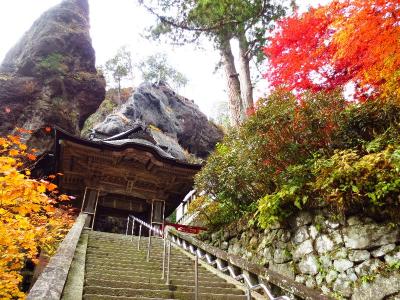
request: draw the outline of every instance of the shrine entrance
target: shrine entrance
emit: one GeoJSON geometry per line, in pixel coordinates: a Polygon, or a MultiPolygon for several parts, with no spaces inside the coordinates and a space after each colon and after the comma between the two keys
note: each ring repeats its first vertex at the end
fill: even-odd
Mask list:
{"type": "Polygon", "coordinates": [[[194,174],[198,172],[201,166],[183,162],[175,159],[161,149],[149,143],[142,143],[136,140],[114,141],[92,141],[84,140],[57,129],[56,134],[56,152],[57,172],[62,173],[59,183],[59,187],[64,193],[75,196],[74,206],[89,215],[85,224],[86,228],[103,231],[123,233],[126,225],[126,217],[131,214],[155,226],[162,226],[166,216],[170,215],[180,203],[184,197],[192,188],[194,174]]]}

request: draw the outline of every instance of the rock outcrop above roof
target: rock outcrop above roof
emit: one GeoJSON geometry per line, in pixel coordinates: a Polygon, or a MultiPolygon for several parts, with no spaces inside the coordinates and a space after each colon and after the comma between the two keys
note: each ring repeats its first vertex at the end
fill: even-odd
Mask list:
{"type": "Polygon", "coordinates": [[[43,129],[47,126],[57,125],[74,134],[79,134],[85,120],[97,109],[104,98],[105,92],[105,82],[103,76],[98,74],[95,67],[95,53],[93,49],[89,32],[89,9],[87,0],[64,0],[58,5],[45,12],[31,27],[14,47],[9,51],[0,67],[0,134],[11,133],[17,126],[34,131],[29,140],[29,144],[41,150],[48,150],[52,144],[52,140],[43,129]]]}
{"type": "Polygon", "coordinates": [[[208,156],[214,148],[216,143],[222,139],[223,133],[215,124],[209,122],[207,118],[192,101],[177,94],[165,84],[161,83],[157,84],[144,83],[136,88],[131,98],[119,108],[105,118],[102,122],[93,125],[91,137],[97,139],[102,139],[128,131],[136,126],[137,122],[142,122],[146,128],[146,132],[154,139],[155,144],[174,157],[180,159],[184,156],[187,152],[200,158],[204,158],[208,156]]]}

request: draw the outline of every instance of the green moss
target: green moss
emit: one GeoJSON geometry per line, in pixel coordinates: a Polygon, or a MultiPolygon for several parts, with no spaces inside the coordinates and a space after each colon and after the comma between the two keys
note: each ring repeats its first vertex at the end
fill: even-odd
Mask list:
{"type": "Polygon", "coordinates": [[[368,274],[370,275],[365,275],[361,277],[359,278],[361,279],[359,279],[361,283],[366,283],[373,282],[375,280],[376,276],[375,274],[368,274]]]}
{"type": "Polygon", "coordinates": [[[68,72],[68,67],[64,62],[64,58],[62,54],[58,53],[52,53],[45,57],[45,58],[41,59],[38,65],[39,70],[46,72],[54,73],[62,75],[68,72]]]}
{"type": "Polygon", "coordinates": [[[97,124],[103,121],[107,116],[108,115],[113,112],[113,110],[117,107],[116,103],[108,99],[105,99],[101,104],[95,113],[90,116],[89,117],[85,122],[82,130],[81,133],[82,136],[86,136],[90,133],[92,128],[97,124]]]}

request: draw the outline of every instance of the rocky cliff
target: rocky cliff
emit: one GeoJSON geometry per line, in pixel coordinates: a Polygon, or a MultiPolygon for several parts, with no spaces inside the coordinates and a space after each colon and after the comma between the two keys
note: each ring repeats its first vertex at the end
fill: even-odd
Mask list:
{"type": "Polygon", "coordinates": [[[14,47],[9,51],[0,67],[0,134],[11,133],[17,126],[34,131],[28,142],[31,146],[44,150],[48,150],[53,140],[43,132],[43,127],[56,125],[78,135],[84,122],[98,107],[105,97],[105,82],[103,76],[97,74],[95,66],[95,54],[89,33],[89,9],[87,0],[64,0],[58,5],[45,12],[31,27],[14,47]]]}
{"type": "MultiPolygon", "coordinates": [[[[221,140],[223,133],[216,125],[208,121],[206,116],[202,113],[194,102],[177,94],[165,84],[161,83],[157,84],[144,83],[136,88],[132,96],[120,107],[105,117],[105,119],[96,124],[92,123],[85,127],[84,135],[88,136],[92,132],[91,137],[95,139],[102,139],[128,131],[139,122],[147,127],[147,131],[150,135],[155,144],[174,157],[180,159],[185,159],[185,151],[189,152],[197,157],[204,158],[214,149],[216,143],[221,140]]],[[[97,114],[102,114],[104,110],[99,110],[97,114]]]]}

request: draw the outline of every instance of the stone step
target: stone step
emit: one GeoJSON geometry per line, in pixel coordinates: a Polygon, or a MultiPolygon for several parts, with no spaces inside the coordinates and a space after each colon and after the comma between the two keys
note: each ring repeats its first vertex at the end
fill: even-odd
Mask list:
{"type": "MultiPolygon", "coordinates": [[[[137,241],[139,240],[139,236],[133,236],[133,239],[131,235],[125,236],[126,235],[115,236],[107,236],[93,235],[89,235],[91,239],[91,240],[98,241],[108,241],[127,242],[137,241]]],[[[164,239],[160,237],[156,236],[153,236],[151,237],[152,241],[153,241],[157,243],[163,242],[164,239]]],[[[140,239],[141,240],[148,240],[148,236],[146,236],[142,235],[140,239]]]]}
{"type": "MultiPolygon", "coordinates": [[[[101,270],[103,269],[125,271],[135,270],[139,272],[142,271],[161,272],[162,270],[162,265],[142,264],[110,264],[98,262],[99,263],[95,263],[87,263],[87,269],[96,269],[101,270]]],[[[170,271],[179,273],[182,272],[194,272],[194,265],[188,267],[184,266],[177,266],[179,265],[171,266],[170,264],[170,271]]],[[[208,270],[202,267],[198,268],[199,273],[205,273],[209,274],[208,270]]]]}
{"type": "MultiPolygon", "coordinates": [[[[87,252],[88,256],[111,256],[117,258],[125,259],[127,258],[134,257],[145,258],[147,255],[147,251],[133,251],[135,250],[129,251],[111,251],[97,250],[87,249],[87,252]]],[[[175,252],[171,252],[171,256],[180,258],[185,259],[190,259],[188,256],[179,251],[173,251],[175,252]]],[[[150,257],[155,258],[162,259],[164,253],[150,252],[150,257]]]]}
{"type": "MultiPolygon", "coordinates": [[[[107,280],[127,282],[142,283],[148,283],[163,284],[167,281],[165,279],[161,279],[161,275],[157,277],[145,278],[139,275],[134,276],[112,275],[105,275],[98,273],[93,274],[89,273],[86,277],[86,279],[95,280],[107,280]]],[[[200,286],[217,287],[224,287],[228,288],[229,287],[233,288],[235,286],[218,277],[213,278],[208,277],[198,281],[200,286]]],[[[171,278],[170,282],[174,285],[191,285],[194,281],[194,277],[191,281],[187,278],[182,279],[176,278],[171,278]]]]}
{"type": "MultiPolygon", "coordinates": [[[[91,241],[100,242],[107,242],[126,243],[134,243],[138,241],[139,241],[139,237],[135,237],[132,239],[129,237],[116,238],[108,238],[96,237],[90,236],[91,241]]],[[[156,244],[162,244],[164,241],[164,239],[163,239],[152,237],[151,240],[156,244]]],[[[143,236],[140,238],[140,241],[148,241],[148,237],[143,237],[143,236]]]]}
{"type": "MultiPolygon", "coordinates": [[[[130,246],[128,245],[134,246],[138,246],[139,240],[132,240],[134,241],[128,240],[123,241],[105,240],[96,240],[90,239],[90,243],[93,245],[108,246],[106,245],[126,246],[130,246]]],[[[152,239],[151,245],[152,245],[156,247],[162,248],[164,244],[164,241],[160,241],[152,239]]],[[[148,239],[142,239],[141,238],[140,243],[141,246],[148,245],[148,239]]]]}
{"type": "MultiPolygon", "coordinates": [[[[155,279],[160,279],[162,275],[162,272],[156,273],[150,272],[143,272],[139,273],[135,270],[122,272],[123,271],[115,270],[117,271],[109,270],[107,271],[106,269],[102,270],[94,269],[90,269],[86,271],[89,276],[95,277],[96,275],[111,276],[140,276],[144,278],[155,279]]],[[[184,273],[170,272],[170,278],[175,279],[194,280],[194,273],[184,273]]],[[[199,273],[199,280],[219,280],[223,281],[223,279],[211,273],[207,274],[199,273]]]]}
{"type": "MultiPolygon", "coordinates": [[[[92,269],[110,269],[115,270],[128,271],[133,269],[138,270],[143,270],[147,269],[152,271],[157,272],[162,270],[162,264],[154,263],[148,263],[145,261],[134,263],[121,264],[115,263],[111,263],[104,261],[99,261],[95,262],[91,261],[86,261],[86,267],[92,269]]],[[[178,272],[190,272],[194,271],[194,264],[188,265],[181,265],[177,264],[171,265],[170,263],[170,270],[178,272]]],[[[209,273],[209,271],[203,267],[199,265],[199,272],[209,273]]]]}
{"type": "MultiPolygon", "coordinates": [[[[124,251],[134,249],[136,252],[139,245],[135,244],[130,244],[130,243],[125,245],[121,244],[117,244],[109,243],[105,244],[91,243],[87,248],[100,249],[115,250],[120,251],[124,251]]],[[[154,251],[163,252],[163,247],[162,245],[158,246],[151,245],[151,250],[154,251]]],[[[148,247],[147,243],[142,243],[140,246],[140,250],[146,250],[146,252],[148,247]]]]}
{"type": "MultiPolygon", "coordinates": [[[[87,254],[87,261],[91,260],[92,261],[96,261],[100,260],[109,261],[124,262],[122,263],[129,262],[136,262],[134,261],[141,262],[139,261],[147,262],[147,257],[145,254],[131,255],[122,256],[118,256],[118,254],[114,254],[110,253],[106,254],[97,254],[91,253],[93,254],[87,254]]],[[[172,255],[171,254],[170,259],[171,263],[175,261],[177,261],[188,264],[193,263],[194,263],[194,260],[189,257],[185,256],[183,257],[172,255]]],[[[150,262],[158,263],[162,263],[163,259],[163,257],[162,256],[158,257],[151,255],[150,256],[150,262]]]]}
{"type": "MultiPolygon", "coordinates": [[[[93,263],[95,264],[99,262],[106,264],[132,264],[155,265],[162,266],[163,260],[159,258],[150,257],[150,261],[148,263],[145,257],[139,257],[119,258],[121,259],[116,258],[111,255],[106,256],[102,256],[88,255],[85,261],[89,264],[93,263]]],[[[186,267],[194,266],[194,260],[189,259],[185,260],[178,260],[173,257],[170,261],[171,266],[177,265],[178,266],[188,266],[186,267]]]]}
{"type": "MultiPolygon", "coordinates": [[[[102,261],[86,261],[86,266],[93,266],[97,267],[102,268],[110,266],[113,268],[120,268],[125,269],[138,268],[140,269],[147,268],[151,269],[155,271],[162,270],[163,266],[162,262],[156,262],[136,261],[132,261],[127,263],[121,264],[116,263],[113,261],[102,261]]],[[[170,269],[179,271],[180,270],[194,270],[194,264],[190,264],[175,262],[170,262],[170,269]]],[[[199,266],[200,270],[206,270],[203,266],[199,266]]]]}
{"type": "MultiPolygon", "coordinates": [[[[87,265],[106,265],[121,266],[125,265],[130,267],[139,265],[145,267],[147,267],[162,268],[163,264],[162,260],[158,261],[150,260],[150,263],[145,260],[138,260],[134,259],[127,261],[120,262],[115,260],[101,259],[87,259],[86,262],[87,265]]],[[[178,268],[193,269],[194,267],[194,262],[184,262],[176,260],[172,260],[170,263],[170,267],[174,268],[178,268]]]]}
{"type": "MultiPolygon", "coordinates": [[[[133,254],[138,254],[140,253],[147,254],[147,247],[139,249],[138,251],[136,247],[132,247],[120,248],[120,249],[113,247],[94,247],[90,245],[86,248],[89,253],[109,253],[128,254],[126,255],[133,254]]],[[[152,248],[150,252],[154,255],[154,254],[158,254],[160,257],[164,253],[163,249],[159,249],[159,250],[152,248]]],[[[171,253],[172,254],[179,255],[183,257],[185,256],[180,250],[172,248],[171,253]]]]}
{"type": "MultiPolygon", "coordinates": [[[[90,235],[90,237],[91,241],[106,242],[126,243],[130,243],[139,241],[139,239],[136,235],[133,239],[129,236],[128,237],[124,236],[123,236],[119,238],[111,238],[97,237],[90,235]]],[[[152,241],[153,242],[157,244],[162,244],[164,241],[164,239],[158,238],[153,236],[151,239],[152,241]]],[[[140,241],[148,241],[148,237],[141,236],[140,241]]]]}
{"type": "MultiPolygon", "coordinates": [[[[167,298],[173,298],[185,300],[188,299],[194,299],[194,292],[168,291],[169,290],[142,289],[116,288],[110,288],[94,286],[88,286],[84,288],[84,300],[89,298],[85,298],[86,294],[93,295],[109,296],[128,297],[136,297],[140,296],[149,297],[155,297],[164,299],[167,298]]],[[[223,294],[209,293],[199,293],[199,298],[203,300],[227,300],[246,299],[246,296],[244,294],[240,295],[228,293],[223,294]]],[[[103,299],[109,299],[107,298],[100,298],[103,299]]]]}
{"type": "MultiPolygon", "coordinates": [[[[189,285],[180,285],[170,284],[169,286],[164,283],[160,284],[150,283],[140,283],[121,281],[106,280],[90,279],[86,279],[86,286],[93,286],[113,288],[143,289],[167,290],[187,292],[194,292],[194,281],[189,285]]],[[[233,286],[229,287],[219,286],[210,287],[202,285],[203,286],[199,286],[199,292],[202,293],[228,294],[241,295],[244,293],[233,286]]]]}
{"type": "MultiPolygon", "coordinates": [[[[98,295],[88,294],[84,296],[83,295],[83,299],[92,300],[131,300],[158,300],[161,298],[157,298],[139,297],[129,297],[111,296],[106,296],[98,295]]],[[[168,300],[174,300],[171,298],[162,298],[168,300]]]]}

